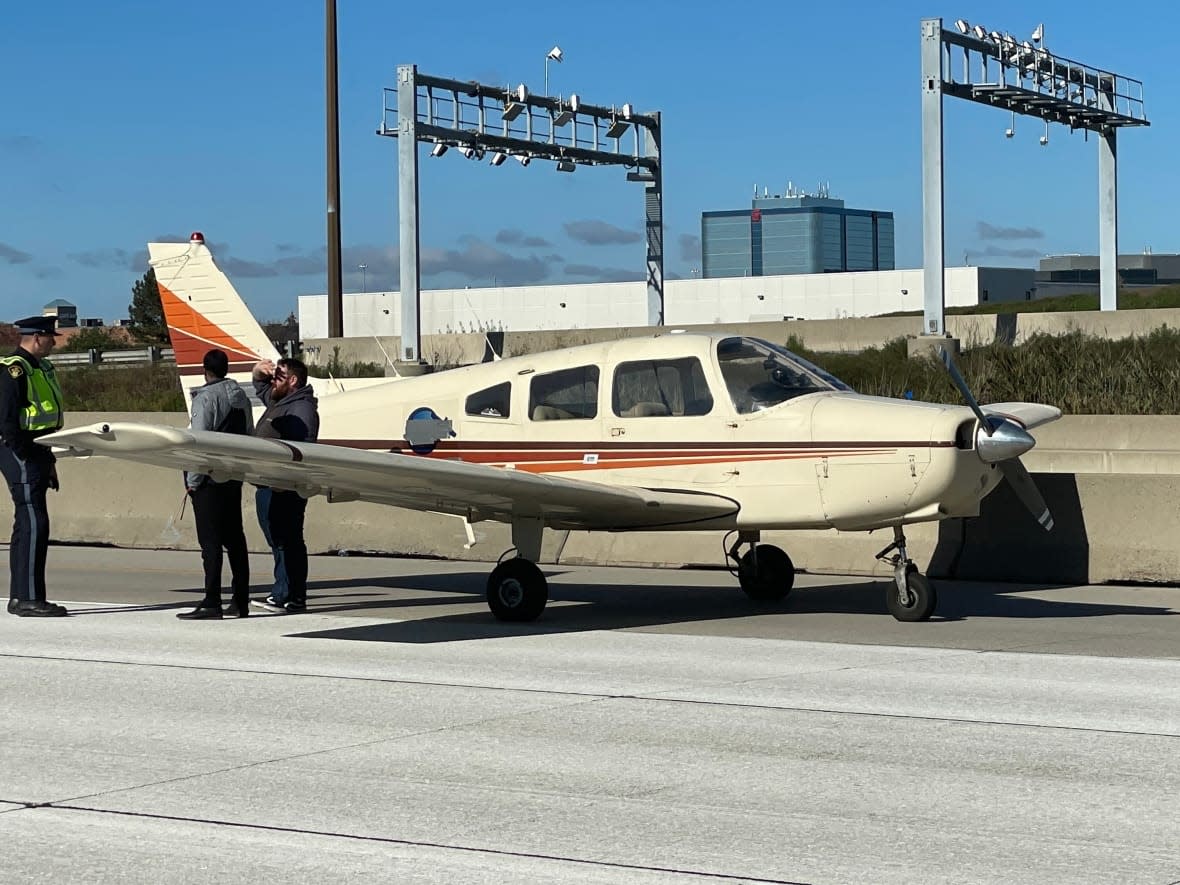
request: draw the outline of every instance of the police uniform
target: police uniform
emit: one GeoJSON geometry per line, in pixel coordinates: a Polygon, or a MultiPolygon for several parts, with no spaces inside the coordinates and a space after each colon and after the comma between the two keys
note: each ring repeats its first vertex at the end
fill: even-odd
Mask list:
{"type": "MultiPolygon", "coordinates": [[[[9,552],[11,576],[8,612],[22,616],[51,617],[67,615],[66,608],[46,602],[45,568],[49,536],[49,521],[46,500],[47,489],[57,488],[56,459],[50,449],[34,442],[36,438],[62,428],[63,418],[62,395],[51,363],[44,357],[38,358],[23,347],[18,347],[13,354],[0,358],[0,468],[8,484],[14,504],[14,523],[9,552]]],[[[54,317],[31,317],[14,322],[21,335],[57,335],[54,317]]]]}

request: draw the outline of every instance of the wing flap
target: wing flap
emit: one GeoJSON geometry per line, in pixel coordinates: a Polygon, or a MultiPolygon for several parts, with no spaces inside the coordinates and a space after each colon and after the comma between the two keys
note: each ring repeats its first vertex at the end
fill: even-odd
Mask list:
{"type": "Polygon", "coordinates": [[[298,491],[308,497],[322,493],[332,500],[361,500],[420,510],[509,522],[514,515],[541,516],[549,527],[600,530],[652,528],[721,519],[735,515],[740,505],[724,496],[676,489],[652,489],[611,485],[415,455],[354,449],[342,446],[289,442],[131,422],[113,422],[62,431],[39,438],[44,445],[67,448],[77,454],[103,455],[162,467],[209,474],[217,480],[232,479],[298,491]]]}

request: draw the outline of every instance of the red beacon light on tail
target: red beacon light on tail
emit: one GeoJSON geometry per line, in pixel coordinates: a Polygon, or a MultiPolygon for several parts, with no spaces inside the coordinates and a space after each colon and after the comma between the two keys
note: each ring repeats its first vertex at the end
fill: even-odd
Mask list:
{"type": "Polygon", "coordinates": [[[205,245],[205,240],[202,232],[196,231],[191,234],[190,239],[190,243],[194,245],[205,245]]]}

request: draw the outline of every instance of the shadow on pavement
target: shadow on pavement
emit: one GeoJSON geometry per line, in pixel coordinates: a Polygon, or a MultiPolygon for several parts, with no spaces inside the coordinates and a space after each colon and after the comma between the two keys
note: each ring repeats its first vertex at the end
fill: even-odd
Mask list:
{"type": "Polygon", "coordinates": [[[309,613],[318,614],[338,613],[403,619],[383,624],[336,628],[293,634],[302,637],[414,643],[424,643],[664,626],[687,623],[770,617],[782,625],[782,638],[790,638],[791,628],[807,626],[808,615],[842,614],[880,617],[902,629],[938,630],[940,625],[972,618],[1069,619],[1124,615],[1147,616],[1176,614],[1170,608],[1045,599],[1023,595],[1030,592],[1054,589],[1054,585],[1005,585],[959,582],[935,582],[940,592],[938,614],[925,625],[901,625],[894,622],[885,607],[886,581],[830,584],[797,589],[781,603],[765,604],[750,602],[738,588],[684,586],[675,582],[674,571],[664,583],[635,586],[565,583],[552,580],[565,572],[544,570],[551,582],[549,606],[538,621],[522,624],[497,622],[485,607],[483,572],[412,576],[390,579],[365,579],[316,585],[309,594],[309,613]]]}

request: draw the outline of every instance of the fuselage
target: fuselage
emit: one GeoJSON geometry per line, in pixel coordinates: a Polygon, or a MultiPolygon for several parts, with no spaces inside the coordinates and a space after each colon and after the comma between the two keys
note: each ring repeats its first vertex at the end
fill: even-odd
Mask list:
{"type": "Polygon", "coordinates": [[[759,340],[729,335],[672,333],[510,358],[333,395],[321,404],[321,442],[646,488],[687,490],[733,498],[741,507],[727,525],[701,524],[699,528],[783,529],[812,528],[864,529],[978,513],[978,501],[999,482],[1000,472],[979,460],[971,445],[975,420],[967,408],[859,395],[794,355],[759,340]],[[423,440],[408,422],[448,419],[453,436],[438,432],[423,440]]]}

